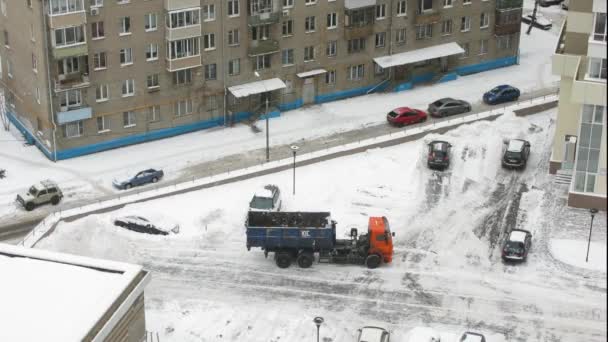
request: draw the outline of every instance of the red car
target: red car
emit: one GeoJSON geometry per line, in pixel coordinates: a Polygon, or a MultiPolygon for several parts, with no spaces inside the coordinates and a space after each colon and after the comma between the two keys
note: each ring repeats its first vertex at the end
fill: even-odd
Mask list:
{"type": "Polygon", "coordinates": [[[387,114],[387,121],[391,124],[398,126],[402,126],[407,125],[418,123],[426,121],[427,117],[427,113],[423,111],[417,109],[413,109],[408,107],[402,107],[395,109],[387,114]]]}

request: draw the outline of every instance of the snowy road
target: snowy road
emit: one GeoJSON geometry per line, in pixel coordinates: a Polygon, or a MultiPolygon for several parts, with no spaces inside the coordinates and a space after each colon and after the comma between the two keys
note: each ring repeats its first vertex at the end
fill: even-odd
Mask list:
{"type": "MultiPolygon", "coordinates": [[[[55,232],[36,247],[143,264],[152,271],[153,279],[146,291],[147,328],[160,333],[162,341],[246,341],[251,342],[304,341],[314,336],[313,316],[321,315],[327,320],[321,331],[327,342],[353,341],[357,328],[366,325],[379,325],[390,329],[396,342],[413,326],[426,325],[454,334],[465,329],[482,331],[492,341],[606,341],[606,272],[577,268],[560,262],[551,254],[548,244],[551,237],[563,235],[574,213],[564,209],[563,188],[553,184],[547,170],[554,125],[551,113],[523,118],[508,115],[493,122],[480,122],[460,127],[443,135],[430,135],[423,140],[298,168],[298,195],[284,197],[284,205],[291,210],[331,210],[342,234],[355,224],[361,229],[370,215],[387,215],[396,234],[395,262],[379,269],[368,270],[359,266],[316,264],[311,269],[279,269],[260,250],[245,250],[243,223],[248,196],[261,184],[276,183],[287,193],[291,187],[291,172],[285,172],[151,202],[131,205],[115,213],[94,215],[69,223],[61,223],[55,232]],[[180,221],[183,235],[172,238],[152,237],[121,230],[110,223],[111,217],[128,213],[146,214],[160,211],[180,221]],[[506,232],[513,228],[524,228],[534,233],[533,246],[527,262],[519,265],[502,264],[499,249],[506,232]],[[524,172],[501,170],[499,160],[504,138],[525,137],[531,141],[533,152],[524,172]],[[451,168],[444,173],[427,170],[424,159],[425,141],[436,138],[446,139],[454,145],[451,168]]],[[[599,222],[595,239],[606,245],[606,224],[599,222]]]]}

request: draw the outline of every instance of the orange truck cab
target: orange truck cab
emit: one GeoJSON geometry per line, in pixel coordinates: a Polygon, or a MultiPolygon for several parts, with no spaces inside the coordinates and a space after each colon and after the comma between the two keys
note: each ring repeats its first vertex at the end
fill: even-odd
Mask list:
{"type": "Polygon", "coordinates": [[[369,248],[368,255],[372,255],[375,254],[380,256],[384,263],[391,263],[393,256],[393,239],[394,233],[391,233],[389,223],[386,217],[370,217],[369,220],[368,232],[369,238],[369,248]]]}

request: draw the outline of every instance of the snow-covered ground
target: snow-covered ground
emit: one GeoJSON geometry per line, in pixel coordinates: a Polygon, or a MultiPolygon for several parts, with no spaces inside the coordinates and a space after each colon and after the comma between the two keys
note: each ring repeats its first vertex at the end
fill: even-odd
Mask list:
{"type": "MultiPolygon", "coordinates": [[[[72,222],[61,222],[55,231],[35,247],[140,264],[152,271],[152,281],[146,290],[147,329],[159,333],[162,341],[242,341],[255,342],[302,341],[312,339],[317,331],[311,319],[317,315],[326,318],[320,334],[327,342],[354,341],[356,329],[368,324],[385,327],[392,332],[392,341],[400,341],[413,326],[430,326],[451,335],[466,330],[482,331],[492,341],[606,341],[606,272],[569,266],[560,250],[550,249],[551,237],[564,238],[576,232],[566,226],[563,189],[553,184],[547,170],[554,129],[554,111],[523,118],[508,114],[493,122],[485,121],[459,127],[442,135],[430,135],[418,141],[297,168],[296,196],[291,196],[292,172],[288,171],[158,200],[130,205],[115,212],[92,215],[72,222]],[[372,271],[356,265],[347,266],[315,264],[310,269],[280,269],[259,250],[246,251],[244,220],[250,196],[263,184],[277,184],[282,188],[284,210],[329,210],[338,222],[339,235],[346,234],[353,225],[364,231],[369,216],[386,215],[396,236],[394,263],[372,271]],[[113,226],[110,219],[117,215],[135,214],[143,216],[162,213],[180,224],[180,234],[162,237],[143,235],[113,226]],[[505,233],[514,227],[533,232],[532,249],[526,263],[513,265],[500,262],[500,246],[505,233]],[[501,170],[500,159],[504,138],[527,138],[533,150],[526,170],[522,172],[501,170]],[[426,143],[438,137],[453,143],[452,166],[445,172],[428,171],[425,159],[426,143]]],[[[599,213],[594,228],[594,245],[606,246],[606,214],[599,213]]]]}
{"type": "MultiPolygon", "coordinates": [[[[0,180],[0,218],[5,220],[36,215],[56,209],[49,206],[39,208],[31,214],[17,208],[13,201],[17,192],[28,188],[33,182],[49,177],[61,185],[66,197],[60,206],[72,206],[82,201],[117,194],[117,190],[112,188],[111,181],[117,175],[135,172],[148,167],[162,167],[166,172],[165,182],[194,176],[184,170],[194,165],[224,157],[263,148],[265,144],[265,133],[253,133],[248,126],[238,125],[230,129],[217,128],[104,152],[56,163],[49,162],[35,147],[23,145],[21,137],[14,129],[10,132],[0,131],[0,168],[7,168],[7,178],[0,180]]],[[[480,101],[482,93],[497,84],[510,83],[520,88],[524,95],[539,89],[554,87],[558,78],[551,74],[551,58],[557,38],[556,30],[548,32],[538,30],[529,36],[522,33],[520,65],[513,66],[459,78],[458,80],[432,86],[421,86],[407,92],[375,94],[290,111],[271,121],[271,146],[278,146],[298,141],[302,143],[317,138],[385,123],[385,114],[396,107],[406,105],[425,109],[430,102],[442,96],[450,96],[467,100],[475,104],[480,101]]],[[[475,105],[479,111],[482,106],[475,105]]]]}
{"type": "Polygon", "coordinates": [[[607,251],[605,243],[595,242],[590,244],[588,260],[587,259],[587,252],[588,242],[584,240],[552,239],[550,243],[551,248],[551,252],[556,258],[565,263],[578,267],[598,270],[606,272],[607,268],[607,251]]]}

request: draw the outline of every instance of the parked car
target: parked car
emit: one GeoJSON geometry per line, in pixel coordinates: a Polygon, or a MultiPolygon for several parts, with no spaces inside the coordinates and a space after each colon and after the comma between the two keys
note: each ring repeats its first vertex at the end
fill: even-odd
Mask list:
{"type": "MultiPolygon", "coordinates": [[[[549,19],[539,14],[536,15],[536,20],[534,21],[533,26],[544,30],[550,30],[552,27],[552,21],[549,19]]],[[[529,13],[522,16],[522,22],[526,24],[528,24],[532,23],[532,15],[533,14],[529,13]]]]}
{"type": "Polygon", "coordinates": [[[509,85],[500,85],[487,92],[483,96],[483,101],[488,104],[492,105],[512,101],[514,101],[518,99],[520,95],[519,89],[509,85]]]}
{"type": "Polygon", "coordinates": [[[517,229],[513,229],[510,233],[504,244],[502,251],[502,259],[506,261],[508,260],[517,261],[526,261],[528,253],[531,246],[532,235],[529,231],[525,230],[517,229]]]}
{"type": "Polygon", "coordinates": [[[428,144],[429,149],[428,153],[427,162],[428,167],[432,169],[448,169],[450,162],[450,150],[452,146],[451,144],[445,141],[433,141],[428,144]]]}
{"type": "Polygon", "coordinates": [[[563,2],[565,0],[539,0],[539,5],[542,7],[548,7],[553,5],[557,5],[563,2]]]}
{"type": "Polygon", "coordinates": [[[56,183],[50,180],[44,180],[31,186],[27,192],[16,195],[16,201],[25,208],[25,210],[29,211],[33,210],[36,206],[47,203],[51,203],[53,205],[57,205],[63,197],[63,193],[56,183]]]}
{"type": "Polygon", "coordinates": [[[434,329],[426,327],[415,327],[408,332],[405,336],[404,342],[441,342],[441,338],[439,333],[434,330],[434,329]]]}
{"type": "Polygon", "coordinates": [[[132,176],[129,176],[124,179],[120,180],[116,179],[113,180],[113,185],[117,188],[122,190],[126,190],[131,188],[137,186],[143,185],[149,183],[156,183],[164,176],[164,172],[161,170],[152,169],[148,169],[139,172],[132,176]]]}
{"type": "Polygon", "coordinates": [[[281,196],[279,187],[275,185],[267,185],[261,189],[255,192],[250,202],[249,207],[249,211],[280,211],[282,204],[281,196]]]}
{"type": "Polygon", "coordinates": [[[430,116],[437,117],[442,117],[459,114],[465,113],[471,111],[472,107],[467,101],[450,98],[443,98],[431,103],[428,107],[428,112],[430,116]]]}
{"type": "Polygon", "coordinates": [[[358,329],[359,334],[358,335],[357,342],[390,342],[390,333],[386,330],[379,327],[367,326],[360,329],[358,329]]]}
{"type": "Polygon", "coordinates": [[[507,147],[504,152],[502,159],[502,166],[506,168],[517,168],[522,169],[526,167],[527,161],[530,153],[530,149],[531,145],[528,141],[520,139],[511,139],[508,143],[507,147]]]}
{"type": "Polygon", "coordinates": [[[179,234],[179,225],[174,223],[168,222],[165,220],[157,219],[152,222],[146,218],[139,216],[132,215],[117,218],[113,220],[114,225],[128,229],[137,232],[150,234],[157,235],[167,235],[171,233],[179,234]]]}
{"type": "Polygon", "coordinates": [[[408,125],[423,122],[427,120],[427,114],[423,111],[417,109],[413,109],[408,107],[401,107],[395,109],[387,114],[387,121],[391,124],[398,126],[408,125]]]}
{"type": "Polygon", "coordinates": [[[460,342],[486,342],[485,336],[481,334],[473,332],[464,332],[459,341],[460,342]]]}

